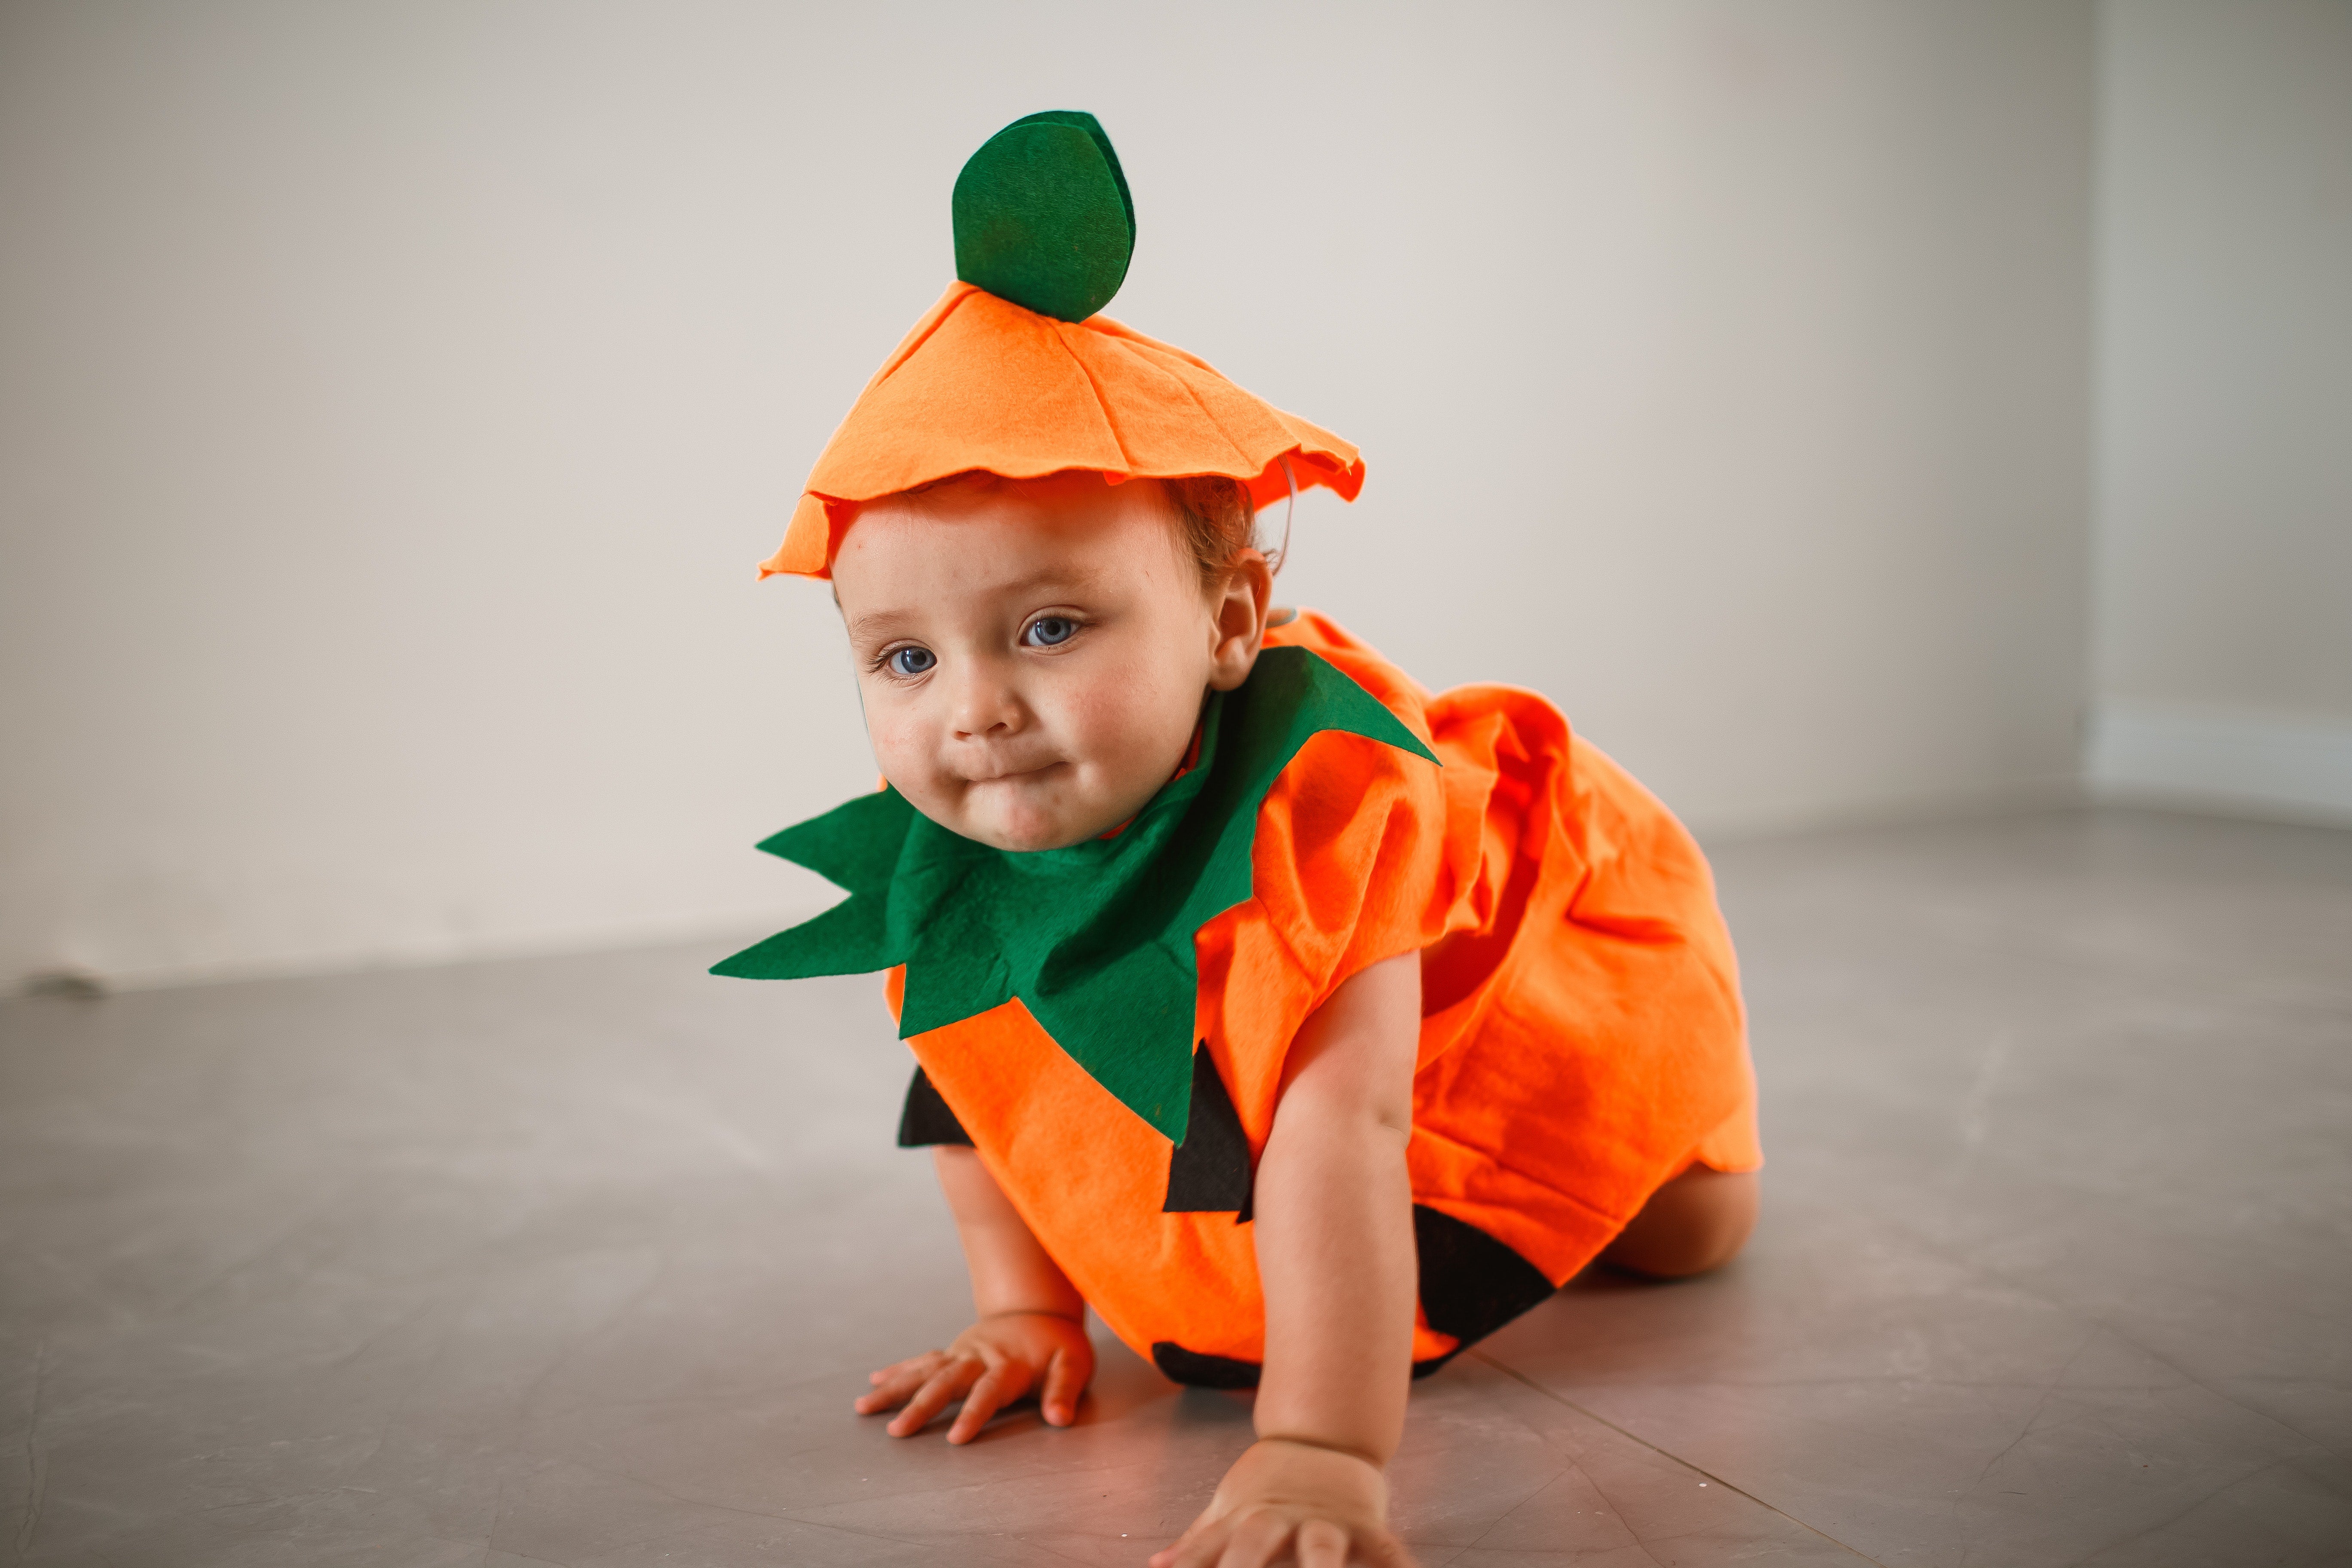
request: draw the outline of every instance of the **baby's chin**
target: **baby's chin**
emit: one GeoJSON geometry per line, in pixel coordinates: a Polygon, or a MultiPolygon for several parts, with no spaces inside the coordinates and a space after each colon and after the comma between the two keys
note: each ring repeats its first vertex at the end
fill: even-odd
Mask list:
{"type": "Polygon", "coordinates": [[[941,824],[967,838],[1009,852],[1037,852],[1066,847],[1097,837],[1133,814],[1112,805],[1071,798],[1066,794],[1020,786],[980,785],[967,787],[953,819],[941,824]]]}
{"type": "Polygon", "coordinates": [[[947,825],[962,836],[1003,851],[1035,852],[1062,848],[1098,837],[1117,823],[1115,818],[1096,826],[1089,818],[1072,819],[1060,814],[1042,814],[1024,812],[1000,818],[992,814],[966,814],[963,822],[947,825]]]}

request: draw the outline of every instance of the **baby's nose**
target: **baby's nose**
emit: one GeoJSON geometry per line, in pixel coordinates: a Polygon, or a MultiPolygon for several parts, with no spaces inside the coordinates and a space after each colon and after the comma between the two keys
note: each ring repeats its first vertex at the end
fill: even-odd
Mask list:
{"type": "Polygon", "coordinates": [[[1005,682],[990,679],[985,673],[974,672],[961,685],[953,721],[959,739],[992,739],[1016,732],[1025,721],[1025,711],[1015,691],[1005,682]]]}

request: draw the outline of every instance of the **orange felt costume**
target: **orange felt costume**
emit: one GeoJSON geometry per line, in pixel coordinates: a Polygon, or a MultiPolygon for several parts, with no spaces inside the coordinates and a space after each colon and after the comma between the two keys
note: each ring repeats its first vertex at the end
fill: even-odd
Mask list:
{"type": "MultiPolygon", "coordinates": [[[[1486,685],[1432,695],[1324,617],[1308,613],[1269,634],[1268,646],[1311,648],[1360,683],[1433,747],[1444,769],[1356,735],[1329,731],[1307,742],[1258,808],[1251,899],[1199,930],[1197,1036],[1234,1110],[1253,1166],[1270,1132],[1284,1058],[1299,1025],[1341,982],[1381,959],[1421,950],[1425,995],[1409,1160],[1423,1270],[1415,1364],[1427,1369],[1541,1299],[1593,1258],[1661,1184],[1696,1161],[1727,1171],[1761,1164],[1735,964],[1701,852],[1666,810],[1533,692],[1486,685]]],[[[1164,1212],[1180,1152],[1082,1070],[1015,1002],[909,1039],[926,1079],[1041,1240],[1115,1333],[1181,1381],[1235,1387],[1254,1381],[1264,1330],[1252,1228],[1236,1221],[1248,1201],[1207,1212],[1164,1212]]]]}
{"type": "MultiPolygon", "coordinates": [[[[1286,1053],[1305,1019],[1348,978],[1386,957],[1422,953],[1423,1008],[1409,1160],[1422,1291],[1413,1361],[1425,1371],[1539,1300],[1593,1258],[1661,1184],[1695,1163],[1737,1172],[1761,1164],[1735,961],[1703,856],[1672,815],[1531,691],[1480,685],[1433,695],[1331,622],[1309,613],[1269,631],[1263,668],[1352,681],[1403,726],[1385,741],[1363,721],[1299,721],[1289,752],[1268,752],[1248,713],[1274,723],[1300,700],[1272,694],[1231,708],[1234,755],[1256,743],[1270,782],[1230,809],[1246,814],[1247,894],[1190,930],[1194,1017],[1174,1045],[1191,1057],[1192,1091],[1171,1106],[1099,1040],[1055,1040],[1036,1016],[1109,1017],[1014,984],[944,1011],[911,935],[910,902],[966,883],[921,869],[896,838],[814,836],[858,803],[766,845],[865,892],[722,965],[721,973],[778,977],[894,963],[890,1005],[931,1021],[907,1033],[919,1063],[900,1142],[969,1142],[1046,1248],[1114,1331],[1181,1381],[1234,1387],[1255,1382],[1265,1323],[1250,1217],[1252,1171],[1270,1132],[1286,1053]],[[1405,747],[1408,731],[1443,766],[1405,747]]],[[[1055,158],[1125,202],[1124,176],[1090,117],[1059,114],[1015,122],[969,164],[958,190],[959,265],[965,274],[877,373],[818,463],[770,572],[824,576],[858,502],[971,469],[1018,479],[1083,468],[1113,479],[1228,475],[1263,503],[1297,483],[1322,483],[1352,500],[1364,472],[1352,447],[1238,390],[1199,361],[1099,318],[1060,320],[973,285],[1000,275],[964,235],[966,183],[1006,142],[1030,191],[1055,158]]],[[[1034,978],[1108,950],[1098,941],[1022,972],[1034,978]]],[[[1214,814],[1166,818],[1179,834],[1223,829],[1214,814]]],[[[1108,299],[1102,287],[1087,286],[1039,298],[1108,299]]],[[[897,834],[925,826],[898,802],[897,834]]],[[[1115,867],[1118,842],[1085,850],[1115,867]]]]}

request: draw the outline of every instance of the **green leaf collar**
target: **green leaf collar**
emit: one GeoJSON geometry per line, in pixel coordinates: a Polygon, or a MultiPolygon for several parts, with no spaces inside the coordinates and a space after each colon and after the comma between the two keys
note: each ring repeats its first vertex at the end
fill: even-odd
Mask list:
{"type": "Polygon", "coordinates": [[[1019,998],[1061,1048],[1118,1100],[1172,1141],[1181,1142],[1189,1121],[1197,980],[1193,940],[1199,927],[1252,895],[1251,853],[1263,796],[1308,738],[1325,730],[1349,731],[1436,762],[1403,722],[1342,672],[1308,648],[1266,648],[1243,687],[1208,699],[1197,764],[1158,794],[1118,837],[1032,854],[1002,851],[961,837],[926,819],[893,789],[859,798],[768,838],[760,848],[811,868],[850,892],[846,900],[716,965],[714,974],[789,979],[908,966],[901,1037],[942,1027],[1019,998]]]}

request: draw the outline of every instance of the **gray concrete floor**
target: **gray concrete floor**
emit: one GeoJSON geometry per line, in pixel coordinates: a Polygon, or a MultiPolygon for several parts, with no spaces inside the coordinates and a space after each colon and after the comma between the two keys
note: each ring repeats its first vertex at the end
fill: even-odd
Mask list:
{"type": "MultiPolygon", "coordinates": [[[[891,1438],[847,1409],[869,1366],[945,1339],[967,1310],[953,1241],[921,1158],[888,1146],[907,1069],[868,980],[765,985],[703,978],[714,946],[0,1005],[0,1550],[25,1563],[90,1564],[1134,1564],[1182,1527],[1248,1433],[1235,1397],[1177,1390],[1114,1343],[1079,1426],[1056,1432],[1017,1412],[968,1449],[891,1438]]],[[[1748,843],[1717,857],[1751,997],[1766,1110],[1768,1215],[1746,1258],[1717,1277],[1665,1288],[1588,1277],[1419,1389],[1394,1478],[1401,1525],[1426,1564],[2352,1563],[2352,834],[2142,813],[2029,816],[1748,843]]]]}

